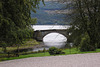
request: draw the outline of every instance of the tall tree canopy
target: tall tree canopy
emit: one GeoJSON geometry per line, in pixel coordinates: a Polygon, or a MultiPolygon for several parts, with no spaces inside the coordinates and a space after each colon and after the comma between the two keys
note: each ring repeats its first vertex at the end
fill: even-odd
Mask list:
{"type": "MultiPolygon", "coordinates": [[[[74,38],[74,42],[78,44],[80,44],[81,43],[82,46],[82,43],[81,42],[85,42],[86,41],[79,41],[82,40],[84,37],[89,36],[88,38],[89,40],[88,39],[89,42],[88,41],[90,48],[87,49],[94,50],[97,48],[95,47],[100,47],[100,0],[73,0],[74,8],[75,8],[74,13],[75,14],[74,17],[74,22],[72,24],[72,35],[74,38]]],[[[87,39],[83,39],[86,40],[87,40],[87,39]]]]}
{"type": "Polygon", "coordinates": [[[14,44],[21,43],[22,40],[26,38],[32,37],[32,33],[33,31],[31,27],[31,24],[34,24],[36,21],[36,19],[32,19],[30,13],[31,15],[31,11],[36,12],[35,9],[36,8],[38,8],[38,3],[39,5],[40,0],[0,0],[0,43],[4,43],[8,45],[8,44],[10,45],[14,44]]]}

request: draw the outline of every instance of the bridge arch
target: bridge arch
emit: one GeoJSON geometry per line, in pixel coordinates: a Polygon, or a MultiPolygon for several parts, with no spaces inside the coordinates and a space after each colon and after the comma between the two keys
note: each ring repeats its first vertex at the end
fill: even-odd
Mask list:
{"type": "Polygon", "coordinates": [[[39,41],[43,41],[43,39],[47,34],[54,33],[58,33],[63,35],[67,38],[69,34],[67,31],[68,30],[37,30],[39,31],[35,31],[34,34],[35,37],[34,38],[39,41]]]}
{"type": "Polygon", "coordinates": [[[61,34],[66,37],[68,37],[63,33],[58,32],[56,31],[52,31],[54,32],[49,32],[45,33],[42,37],[43,38],[47,35],[53,33],[57,33],[61,34]]]}

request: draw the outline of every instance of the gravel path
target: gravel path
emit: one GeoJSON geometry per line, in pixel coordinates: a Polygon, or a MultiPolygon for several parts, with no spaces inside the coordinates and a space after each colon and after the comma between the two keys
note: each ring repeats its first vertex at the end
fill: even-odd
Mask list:
{"type": "Polygon", "coordinates": [[[71,55],[57,56],[43,57],[37,57],[27,58],[23,59],[13,60],[8,61],[0,62],[0,67],[100,67],[100,53],[92,53],[88,54],[79,54],[71,55]]]}

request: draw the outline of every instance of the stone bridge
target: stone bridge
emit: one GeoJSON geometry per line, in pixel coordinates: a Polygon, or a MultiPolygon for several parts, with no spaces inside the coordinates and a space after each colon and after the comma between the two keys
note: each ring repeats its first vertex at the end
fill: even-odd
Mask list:
{"type": "Polygon", "coordinates": [[[59,33],[65,36],[66,38],[69,34],[67,31],[67,29],[52,29],[50,30],[38,30],[34,31],[34,38],[39,41],[43,41],[43,37],[50,33],[59,33]]]}
{"type": "Polygon", "coordinates": [[[34,30],[34,38],[39,41],[43,41],[43,37],[50,33],[58,33],[64,35],[66,37],[68,37],[69,34],[68,31],[67,31],[70,26],[68,25],[33,25],[32,27],[34,30]]]}

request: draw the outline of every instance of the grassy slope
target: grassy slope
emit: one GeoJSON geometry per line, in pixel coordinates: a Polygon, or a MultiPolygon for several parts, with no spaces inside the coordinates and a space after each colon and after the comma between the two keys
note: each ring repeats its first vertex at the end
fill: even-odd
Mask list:
{"type": "MultiPolygon", "coordinates": [[[[38,44],[39,44],[36,40],[32,39],[28,39],[28,40],[22,42],[24,43],[19,46],[19,49],[28,48],[32,47],[38,44]]],[[[10,51],[18,49],[17,48],[17,46],[13,46],[15,47],[7,47],[7,51],[10,51]]],[[[1,53],[2,49],[0,46],[0,51],[1,53]]]]}
{"type": "MultiPolygon", "coordinates": [[[[2,58],[2,60],[9,60],[18,59],[31,57],[39,57],[48,56],[52,56],[47,52],[43,52],[45,53],[38,53],[25,55],[21,55],[18,57],[5,58],[2,58]]],[[[76,50],[76,48],[72,48],[71,50],[69,49],[65,49],[62,51],[66,53],[62,55],[64,55],[77,54],[90,53],[95,53],[100,52],[100,49],[98,49],[95,51],[82,52],[76,50]]]]}

